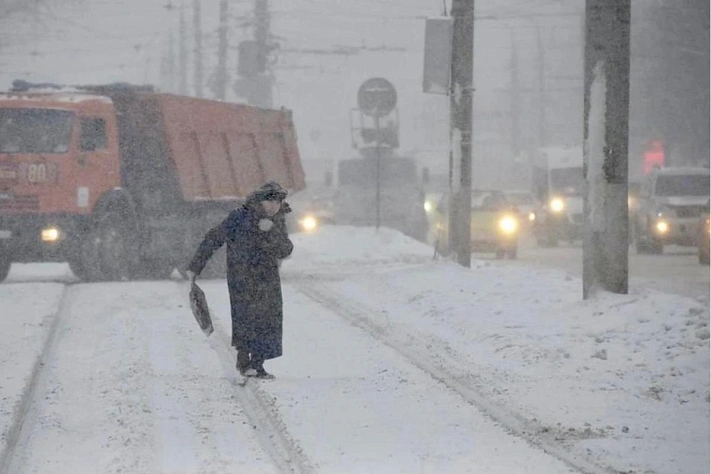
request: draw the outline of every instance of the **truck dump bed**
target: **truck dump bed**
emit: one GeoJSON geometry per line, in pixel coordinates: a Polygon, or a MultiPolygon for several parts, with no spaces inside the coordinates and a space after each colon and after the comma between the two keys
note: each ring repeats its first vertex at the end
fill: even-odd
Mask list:
{"type": "Polygon", "coordinates": [[[291,192],[305,189],[305,180],[296,142],[296,135],[290,111],[261,109],[255,107],[173,95],[151,93],[132,97],[130,106],[126,107],[117,100],[117,108],[125,113],[122,119],[124,132],[133,123],[132,130],[152,128],[154,137],[159,136],[160,154],[168,159],[168,166],[174,169],[183,199],[187,201],[237,199],[243,198],[267,181],[276,181],[291,192]]]}

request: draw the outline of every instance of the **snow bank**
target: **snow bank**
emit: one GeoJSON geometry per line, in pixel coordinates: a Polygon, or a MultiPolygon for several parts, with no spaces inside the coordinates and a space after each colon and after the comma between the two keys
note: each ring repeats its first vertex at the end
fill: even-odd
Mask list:
{"type": "Polygon", "coordinates": [[[636,288],[628,295],[601,294],[594,300],[582,301],[582,282],[562,272],[474,260],[470,270],[447,262],[431,262],[431,249],[388,230],[376,236],[373,229],[330,228],[317,235],[299,237],[296,242],[297,254],[290,263],[292,269],[308,263],[303,269],[330,268],[334,264],[367,264],[346,279],[319,280],[318,285],[346,305],[361,309],[378,328],[415,346],[425,347],[447,367],[457,367],[465,378],[475,378],[479,391],[499,405],[509,407],[518,415],[538,423],[541,430],[553,434],[572,449],[622,471],[690,474],[709,471],[709,310],[692,299],[636,288]],[[403,262],[420,264],[403,267],[388,265],[403,262]]]}
{"type": "Polygon", "coordinates": [[[284,270],[325,267],[334,265],[343,266],[389,264],[423,263],[433,258],[433,248],[414,240],[397,231],[383,227],[377,230],[370,227],[324,226],[316,232],[293,234],[291,238],[295,246],[294,254],[284,264],[284,270]]]}

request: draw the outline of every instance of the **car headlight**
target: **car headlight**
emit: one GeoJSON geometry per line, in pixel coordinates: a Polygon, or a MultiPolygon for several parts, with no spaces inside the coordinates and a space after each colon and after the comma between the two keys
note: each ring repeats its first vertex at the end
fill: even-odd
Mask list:
{"type": "Polygon", "coordinates": [[[528,220],[531,222],[534,222],[536,219],[536,213],[534,212],[529,212],[528,216],[528,220]]]}
{"type": "Polygon", "coordinates": [[[431,202],[429,201],[425,201],[424,204],[424,210],[428,213],[430,213],[433,209],[434,208],[431,202]]]}
{"type": "Polygon", "coordinates": [[[663,220],[658,220],[655,226],[656,231],[660,234],[664,234],[668,233],[670,228],[669,223],[663,220]]]}
{"type": "Polygon", "coordinates": [[[315,217],[311,216],[307,216],[305,217],[299,221],[299,223],[302,229],[306,231],[311,231],[315,230],[318,226],[318,221],[315,217]]]}
{"type": "Polygon", "coordinates": [[[513,217],[509,216],[505,216],[498,221],[498,226],[501,231],[506,234],[512,234],[516,232],[518,228],[518,221],[513,217]]]}
{"type": "Polygon", "coordinates": [[[565,208],[565,203],[563,199],[559,198],[554,198],[550,200],[549,206],[552,212],[557,213],[558,213],[562,212],[565,208]]]}

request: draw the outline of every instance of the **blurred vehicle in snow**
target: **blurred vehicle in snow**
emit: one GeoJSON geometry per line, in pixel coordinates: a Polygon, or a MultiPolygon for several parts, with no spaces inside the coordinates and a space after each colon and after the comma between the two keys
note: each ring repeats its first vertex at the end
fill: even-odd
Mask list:
{"type": "Polygon", "coordinates": [[[686,246],[698,246],[698,224],[709,199],[709,168],[663,168],[652,171],[643,181],[640,196],[639,209],[636,215],[634,228],[637,254],[662,254],[664,245],[671,244],[686,246]]]}
{"type": "Polygon", "coordinates": [[[289,232],[314,232],[322,226],[334,223],[334,191],[331,187],[315,192],[305,191],[294,195],[290,200],[293,212],[287,216],[287,225],[289,232]]]}
{"type": "Polygon", "coordinates": [[[533,178],[534,194],[540,204],[532,217],[534,222],[533,229],[538,244],[542,246],[556,246],[560,240],[574,241],[582,238],[583,224],[583,198],[585,190],[582,147],[546,147],[538,150],[534,161],[533,178]]]}
{"type": "Polygon", "coordinates": [[[397,156],[389,150],[383,149],[381,158],[372,156],[373,150],[360,150],[364,156],[340,161],[338,165],[338,185],[335,193],[333,214],[335,223],[341,225],[364,226],[376,226],[378,208],[377,197],[377,183],[380,182],[380,225],[397,230],[417,240],[424,242],[427,234],[428,220],[425,208],[426,203],[424,194],[423,179],[418,174],[416,161],[412,158],[397,156]]]}
{"type": "Polygon", "coordinates": [[[503,192],[509,202],[517,207],[520,214],[523,226],[522,231],[534,225],[536,218],[536,211],[539,206],[533,194],[529,192],[521,190],[511,190],[503,192]]]}
{"type": "MultiPolygon", "coordinates": [[[[290,110],[272,110],[157,92],[152,87],[119,84],[67,87],[16,81],[11,92],[0,94],[0,282],[7,276],[12,263],[67,261],[73,273],[82,280],[124,280],[138,278],[166,278],[177,268],[184,266],[201,237],[264,182],[274,180],[293,192],[306,187],[290,110]]],[[[213,258],[202,276],[225,276],[224,258],[213,258]]]]}
{"type": "MultiPolygon", "coordinates": [[[[495,253],[497,259],[501,259],[508,255],[511,259],[517,258],[518,242],[521,229],[521,216],[517,207],[508,200],[503,192],[492,190],[472,190],[471,222],[471,246],[472,252],[495,253]]],[[[448,244],[449,239],[448,230],[449,197],[444,195],[436,209],[437,217],[435,221],[437,239],[436,250],[445,255],[449,253],[448,244]]]]}

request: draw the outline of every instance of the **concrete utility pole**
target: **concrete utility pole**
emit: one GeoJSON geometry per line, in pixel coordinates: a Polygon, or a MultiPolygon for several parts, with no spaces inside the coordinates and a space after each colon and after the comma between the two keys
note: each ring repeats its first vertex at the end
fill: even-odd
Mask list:
{"type": "Polygon", "coordinates": [[[452,119],[452,135],[454,155],[460,159],[459,171],[452,182],[449,225],[450,247],[455,253],[459,264],[466,267],[471,267],[471,196],[472,174],[472,108],[473,74],[474,0],[453,0],[451,13],[453,18],[453,43],[451,103],[452,119]]]}
{"type": "Polygon", "coordinates": [[[195,95],[198,97],[203,97],[203,74],[202,51],[202,39],[201,16],[201,0],[193,0],[193,26],[195,38],[195,52],[194,74],[195,86],[195,95]]]}
{"type": "Polygon", "coordinates": [[[583,295],[586,300],[594,295],[597,289],[623,294],[628,292],[628,216],[627,212],[628,174],[629,71],[630,67],[630,25],[631,9],[630,0],[586,0],[585,84],[584,105],[584,172],[588,187],[587,198],[585,202],[585,226],[583,252],[583,295]]]}
{"type": "Polygon", "coordinates": [[[215,78],[215,89],[216,98],[220,100],[225,100],[228,80],[227,65],[228,39],[228,0],[220,0],[220,18],[218,52],[218,63],[215,78]]]}

